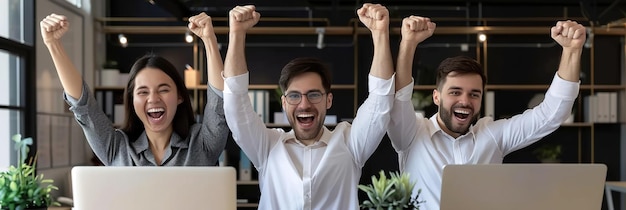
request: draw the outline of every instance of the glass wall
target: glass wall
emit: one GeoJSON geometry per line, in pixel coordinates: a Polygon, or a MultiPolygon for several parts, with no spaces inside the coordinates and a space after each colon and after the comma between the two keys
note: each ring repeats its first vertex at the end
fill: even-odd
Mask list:
{"type": "Polygon", "coordinates": [[[16,164],[16,157],[11,138],[14,134],[21,134],[25,137],[31,135],[34,130],[34,126],[30,129],[27,128],[29,124],[33,126],[32,120],[28,120],[27,110],[32,111],[31,115],[34,116],[34,109],[29,109],[26,104],[33,104],[35,101],[27,102],[27,88],[29,84],[27,81],[28,72],[35,72],[31,62],[33,50],[32,43],[32,34],[25,36],[26,33],[32,33],[32,29],[25,29],[34,25],[30,24],[24,24],[24,20],[31,20],[32,18],[25,17],[25,14],[33,15],[33,2],[28,0],[0,0],[0,170],[5,170],[10,165],[16,164]]]}
{"type": "Polygon", "coordinates": [[[24,28],[31,25],[24,22],[29,19],[24,16],[25,7],[29,6],[28,1],[20,0],[0,0],[0,37],[6,38],[21,43],[32,45],[32,42],[27,41],[24,35],[25,31],[24,28]]]}

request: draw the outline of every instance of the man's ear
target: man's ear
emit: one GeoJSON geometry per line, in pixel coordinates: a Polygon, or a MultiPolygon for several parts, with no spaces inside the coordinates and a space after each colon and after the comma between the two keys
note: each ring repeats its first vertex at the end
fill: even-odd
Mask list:
{"type": "Polygon", "coordinates": [[[440,93],[436,90],[438,89],[434,89],[433,92],[432,97],[433,95],[432,99],[433,97],[433,102],[438,106],[440,106],[440,93]]]}
{"type": "Polygon", "coordinates": [[[286,103],[285,96],[283,95],[281,95],[281,99],[282,111],[285,112],[286,112],[286,103]]]}
{"type": "Polygon", "coordinates": [[[333,95],[332,93],[328,93],[326,98],[327,102],[326,105],[327,103],[326,109],[330,109],[332,107],[332,103],[333,95]]]}

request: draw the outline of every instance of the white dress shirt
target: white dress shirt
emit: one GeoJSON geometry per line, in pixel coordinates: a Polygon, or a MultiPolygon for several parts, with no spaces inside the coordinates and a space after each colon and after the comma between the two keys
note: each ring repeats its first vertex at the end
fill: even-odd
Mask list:
{"type": "Polygon", "coordinates": [[[261,195],[259,209],[275,210],[316,209],[324,210],[335,209],[340,210],[358,209],[358,184],[363,166],[382,140],[389,123],[389,113],[393,105],[394,79],[385,80],[369,75],[369,96],[359,109],[352,125],[346,122],[339,123],[333,131],[324,128],[321,140],[311,145],[306,146],[296,139],[293,131],[287,132],[281,129],[268,129],[261,119],[255,114],[248,96],[249,73],[246,74],[225,78],[224,101],[224,108],[227,122],[237,143],[258,170],[261,195]]]}
{"type": "Polygon", "coordinates": [[[543,102],[537,106],[513,117],[494,121],[491,117],[485,117],[478,120],[476,124],[470,127],[469,132],[455,139],[442,130],[437,122],[437,113],[429,119],[422,117],[416,117],[410,100],[413,89],[413,84],[408,85],[397,92],[391,115],[391,122],[388,133],[394,148],[398,153],[400,170],[409,173],[412,180],[417,182],[413,191],[413,196],[416,196],[418,189],[422,190],[419,200],[427,201],[422,204],[420,209],[429,210],[439,210],[443,166],[449,164],[481,164],[502,163],[503,159],[507,154],[530,145],[556,130],[569,117],[579,90],[579,83],[563,80],[556,74],[543,102]]]}

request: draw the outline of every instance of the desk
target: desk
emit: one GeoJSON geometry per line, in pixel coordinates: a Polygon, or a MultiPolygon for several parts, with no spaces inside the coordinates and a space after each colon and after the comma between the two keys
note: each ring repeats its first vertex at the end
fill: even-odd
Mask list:
{"type": "Polygon", "coordinates": [[[616,191],[622,193],[626,193],[626,182],[616,181],[607,181],[605,184],[605,192],[607,201],[607,205],[609,210],[614,210],[614,206],[612,196],[611,191],[616,191]]]}

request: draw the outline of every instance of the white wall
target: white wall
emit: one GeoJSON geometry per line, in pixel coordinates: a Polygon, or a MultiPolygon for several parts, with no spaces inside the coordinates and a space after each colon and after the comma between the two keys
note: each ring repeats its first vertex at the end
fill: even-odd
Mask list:
{"type": "MultiPolygon", "coordinates": [[[[73,118],[73,114],[69,112],[62,98],[63,90],[48,50],[42,42],[39,27],[36,27],[36,50],[37,104],[37,112],[38,172],[55,181],[55,185],[59,187],[59,191],[53,193],[54,198],[61,195],[71,197],[71,186],[68,179],[71,168],[76,165],[89,165],[92,153],[80,128],[73,118]]],[[[36,21],[38,22],[51,13],[61,14],[67,16],[70,23],[70,29],[62,39],[64,46],[70,58],[89,86],[93,88],[94,50],[94,18],[91,14],[91,10],[105,8],[97,6],[104,5],[104,1],[94,1],[97,5],[93,5],[90,0],[82,0],[82,8],[78,8],[64,0],[37,0],[36,5],[36,21]]]]}

